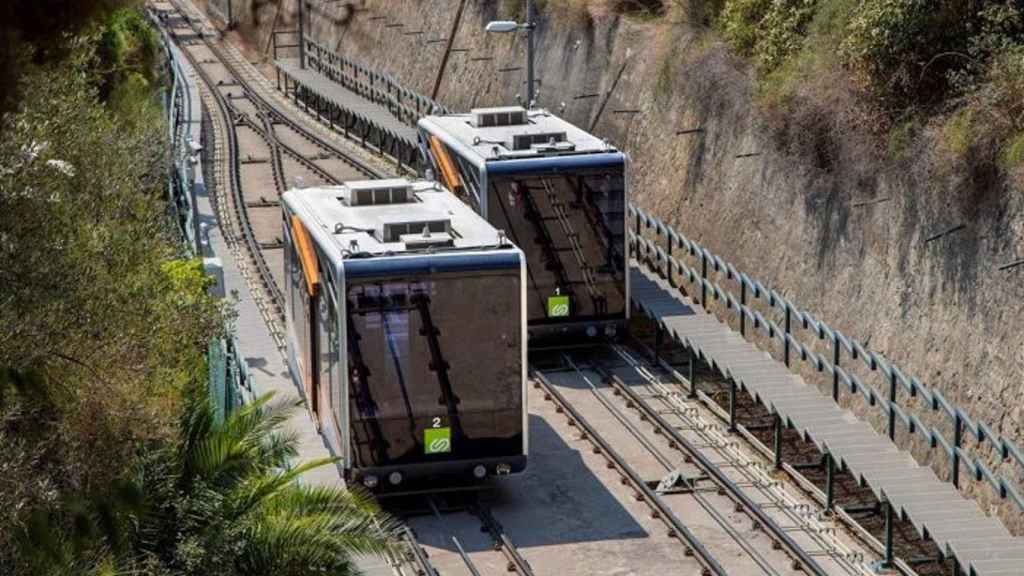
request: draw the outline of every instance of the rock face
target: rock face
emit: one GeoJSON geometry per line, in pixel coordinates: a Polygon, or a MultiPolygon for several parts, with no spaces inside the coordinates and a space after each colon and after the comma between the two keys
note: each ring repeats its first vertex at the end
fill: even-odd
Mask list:
{"type": "MultiPolygon", "coordinates": [[[[869,343],[909,375],[913,374],[1004,436],[1021,444],[1024,347],[1024,266],[1001,271],[998,267],[1024,256],[1024,196],[992,174],[947,164],[924,137],[899,161],[870,159],[856,134],[831,135],[827,146],[812,141],[821,135],[794,126],[771,130],[753,100],[751,74],[711,34],[668,19],[643,17],[600,8],[548,2],[554,13],[541,13],[537,35],[537,76],[541,79],[539,103],[592,130],[631,154],[634,198],[641,206],[676,226],[680,231],[848,335],[869,343]]],[[[450,31],[461,0],[320,2],[309,11],[312,36],[372,68],[392,74],[410,88],[430,96],[450,31]]],[[[467,0],[438,99],[454,110],[511,103],[524,89],[525,42],[516,35],[484,34],[483,25],[493,19],[522,19],[518,1],[467,0]]],[[[243,14],[242,35],[263,47],[276,6],[251,6],[252,0],[234,0],[236,14],[243,14]]],[[[984,483],[967,487],[987,506],[995,507],[1017,534],[1023,529],[1020,510],[1001,503],[984,483]]],[[[1021,469],[983,448],[979,453],[1008,478],[1021,478],[1021,469]]],[[[296,29],[296,1],[284,0],[277,28],[296,29]]],[[[946,418],[925,417],[952,439],[946,418]]],[[[945,470],[946,456],[919,451],[945,470]]],[[[888,389],[876,376],[870,379],[881,390],[888,389]]],[[[829,114],[842,115],[841,103],[829,114]]]]}

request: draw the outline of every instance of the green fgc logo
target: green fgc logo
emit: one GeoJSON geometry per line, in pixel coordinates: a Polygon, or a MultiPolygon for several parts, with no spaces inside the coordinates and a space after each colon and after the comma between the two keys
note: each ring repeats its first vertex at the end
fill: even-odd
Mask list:
{"type": "Polygon", "coordinates": [[[568,295],[556,295],[554,296],[550,296],[547,301],[547,313],[548,317],[569,317],[570,301],[568,295]]]}
{"type": "Polygon", "coordinates": [[[425,454],[447,453],[451,452],[451,437],[450,428],[446,427],[442,428],[430,428],[425,430],[424,435],[424,448],[425,454]]]}

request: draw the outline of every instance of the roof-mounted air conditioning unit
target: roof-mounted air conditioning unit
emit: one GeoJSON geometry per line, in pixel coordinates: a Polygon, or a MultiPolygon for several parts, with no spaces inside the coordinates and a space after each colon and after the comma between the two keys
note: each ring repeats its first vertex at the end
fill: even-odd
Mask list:
{"type": "Polygon", "coordinates": [[[550,147],[557,148],[560,146],[564,147],[564,143],[573,146],[567,142],[567,136],[565,132],[555,132],[551,133],[518,134],[513,136],[513,150],[528,150],[535,147],[550,147]]]}
{"type": "Polygon", "coordinates": [[[370,181],[346,183],[347,195],[342,196],[342,201],[351,207],[400,204],[407,204],[415,201],[411,183],[406,179],[385,179],[370,181]]]}
{"type": "Polygon", "coordinates": [[[392,222],[384,224],[381,241],[385,243],[405,241],[407,236],[417,236],[423,238],[429,238],[434,235],[446,235],[450,238],[451,223],[449,219],[438,219],[434,220],[427,220],[392,222]]]}
{"type": "Polygon", "coordinates": [[[478,128],[520,125],[527,125],[527,112],[522,106],[509,106],[508,107],[478,108],[471,110],[473,125],[478,128]]]}

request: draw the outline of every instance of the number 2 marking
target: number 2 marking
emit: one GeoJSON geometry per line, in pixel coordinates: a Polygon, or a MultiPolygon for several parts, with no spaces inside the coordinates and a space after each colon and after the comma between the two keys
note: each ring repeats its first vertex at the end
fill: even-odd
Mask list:
{"type": "Polygon", "coordinates": [[[441,418],[439,417],[433,417],[433,422],[432,427],[435,428],[440,428],[441,426],[441,418]]]}

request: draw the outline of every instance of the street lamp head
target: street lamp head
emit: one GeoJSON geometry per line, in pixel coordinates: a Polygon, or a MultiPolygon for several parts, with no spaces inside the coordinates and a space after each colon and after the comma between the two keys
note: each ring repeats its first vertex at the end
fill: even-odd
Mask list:
{"type": "Polygon", "coordinates": [[[486,32],[503,33],[513,32],[519,29],[520,25],[516,22],[512,21],[492,21],[487,24],[485,28],[486,32]]]}

